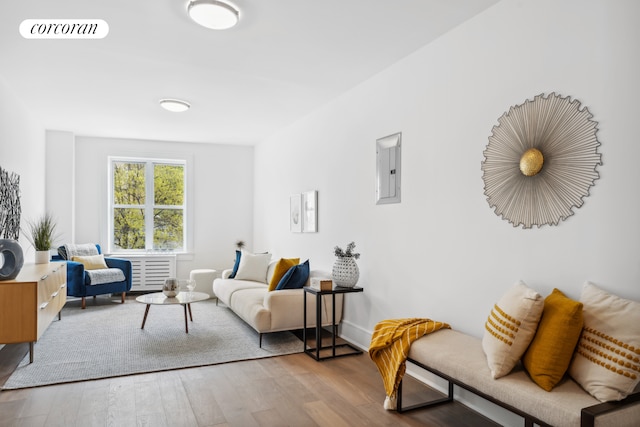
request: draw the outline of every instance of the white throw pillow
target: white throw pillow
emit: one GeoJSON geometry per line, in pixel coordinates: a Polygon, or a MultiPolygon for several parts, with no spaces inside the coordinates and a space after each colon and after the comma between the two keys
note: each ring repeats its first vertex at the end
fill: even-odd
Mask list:
{"type": "Polygon", "coordinates": [[[255,254],[242,250],[239,264],[235,279],[254,281],[263,283],[267,283],[267,272],[269,264],[272,255],[268,253],[262,254],[255,254]]]}
{"type": "Polygon", "coordinates": [[[632,393],[640,381],[640,303],[618,297],[602,290],[590,282],[585,282],[580,299],[583,305],[584,326],[568,374],[588,392],[600,401],[618,401],[632,393]]]}
{"type": "Polygon", "coordinates": [[[539,293],[527,286],[524,282],[520,281],[513,286],[494,306],[485,324],[485,330],[482,342],[483,349],[487,357],[488,365],[494,379],[507,375],[519,361],[533,339],[544,307],[544,300],[539,293]]]}

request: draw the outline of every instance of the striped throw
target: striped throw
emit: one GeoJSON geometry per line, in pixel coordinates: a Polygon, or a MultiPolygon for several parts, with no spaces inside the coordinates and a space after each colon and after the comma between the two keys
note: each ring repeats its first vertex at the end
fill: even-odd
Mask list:
{"type": "Polygon", "coordinates": [[[384,408],[390,410],[396,410],[396,393],[406,369],[406,361],[412,342],[425,335],[444,328],[451,328],[448,324],[424,318],[385,319],[377,324],[372,335],[371,343],[369,349],[369,355],[377,367],[382,377],[386,393],[384,408]]]}

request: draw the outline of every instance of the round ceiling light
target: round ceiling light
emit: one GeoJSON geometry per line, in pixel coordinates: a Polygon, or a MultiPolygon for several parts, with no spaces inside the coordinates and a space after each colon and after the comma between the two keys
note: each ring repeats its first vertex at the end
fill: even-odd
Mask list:
{"type": "Polygon", "coordinates": [[[190,104],[188,102],[176,99],[160,99],[160,106],[169,111],[174,112],[182,112],[186,111],[190,108],[190,104]]]}
{"type": "Polygon", "coordinates": [[[207,28],[219,30],[229,29],[237,24],[239,19],[239,11],[231,5],[225,2],[214,0],[191,0],[188,5],[188,13],[192,20],[201,25],[207,28]]]}

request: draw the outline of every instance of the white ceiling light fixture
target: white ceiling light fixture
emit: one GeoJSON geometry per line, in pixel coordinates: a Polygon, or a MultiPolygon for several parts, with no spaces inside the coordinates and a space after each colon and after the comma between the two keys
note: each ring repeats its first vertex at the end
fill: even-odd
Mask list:
{"type": "Polygon", "coordinates": [[[191,0],[188,5],[188,13],[192,20],[201,25],[207,28],[219,30],[229,29],[237,24],[239,20],[239,11],[234,7],[226,2],[214,0],[191,0]]]}
{"type": "Polygon", "coordinates": [[[159,102],[161,107],[169,111],[174,112],[182,112],[186,111],[190,108],[190,104],[188,102],[176,99],[161,99],[159,102]]]}

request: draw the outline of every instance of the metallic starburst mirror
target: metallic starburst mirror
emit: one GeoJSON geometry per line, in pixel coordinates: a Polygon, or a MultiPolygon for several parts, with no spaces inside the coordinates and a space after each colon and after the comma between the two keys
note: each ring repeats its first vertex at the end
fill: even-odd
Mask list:
{"type": "Polygon", "coordinates": [[[579,101],[551,93],[545,97],[541,94],[519,105],[512,107],[499,118],[498,125],[494,127],[484,154],[482,165],[485,193],[488,202],[497,215],[510,222],[515,227],[530,228],[535,225],[539,227],[546,224],[555,225],[573,214],[573,208],[582,206],[584,197],[588,195],[590,188],[599,177],[596,167],[602,164],[601,155],[598,151],[597,122],[591,120],[592,116],[586,107],[582,109],[579,101]]]}

